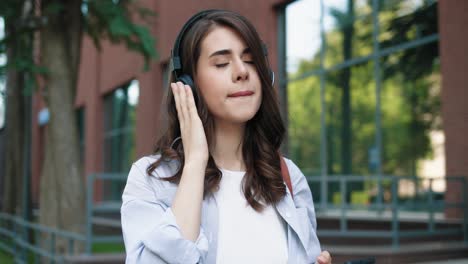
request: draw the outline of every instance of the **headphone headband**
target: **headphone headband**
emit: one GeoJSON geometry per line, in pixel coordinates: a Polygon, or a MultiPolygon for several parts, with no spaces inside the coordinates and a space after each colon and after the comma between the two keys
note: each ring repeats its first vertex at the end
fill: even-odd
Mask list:
{"type": "MultiPolygon", "coordinates": [[[[210,14],[214,12],[222,12],[225,10],[213,9],[205,10],[199,12],[194,15],[185,23],[177,36],[172,50],[171,51],[171,57],[169,65],[170,70],[175,76],[176,80],[179,80],[193,88],[194,84],[192,78],[188,75],[183,73],[182,62],[180,54],[180,47],[182,40],[186,33],[196,22],[210,14]]],[[[262,45],[263,52],[265,57],[268,58],[268,53],[266,45],[263,42],[262,45]]],[[[272,86],[274,82],[274,73],[270,68],[270,76],[272,80],[272,86]]]]}
{"type": "Polygon", "coordinates": [[[178,35],[176,39],[172,50],[171,51],[170,70],[175,73],[177,74],[178,71],[182,70],[182,62],[180,58],[180,46],[183,38],[186,32],[187,31],[199,20],[205,17],[214,11],[220,11],[222,10],[211,9],[209,10],[204,10],[197,13],[190,18],[183,26],[178,35]]]}

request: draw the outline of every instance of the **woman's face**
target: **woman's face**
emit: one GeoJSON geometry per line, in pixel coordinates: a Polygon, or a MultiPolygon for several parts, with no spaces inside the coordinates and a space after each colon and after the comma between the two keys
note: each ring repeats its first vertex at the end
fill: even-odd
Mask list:
{"type": "Polygon", "coordinates": [[[262,97],[261,83],[250,52],[243,40],[235,31],[227,27],[217,26],[201,41],[201,49],[200,56],[197,62],[197,73],[195,77],[195,81],[198,86],[210,112],[214,117],[216,122],[244,123],[254,117],[260,106],[262,97]]]}

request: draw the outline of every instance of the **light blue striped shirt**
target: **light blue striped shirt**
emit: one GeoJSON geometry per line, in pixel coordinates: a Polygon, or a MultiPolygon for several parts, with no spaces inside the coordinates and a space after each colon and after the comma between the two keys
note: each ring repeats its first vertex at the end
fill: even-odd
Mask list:
{"type": "MultiPolygon", "coordinates": [[[[157,177],[168,177],[174,174],[178,165],[175,161],[163,163],[149,177],[146,173],[146,168],[160,156],[147,156],[134,163],[129,173],[126,185],[122,196],[123,202],[121,209],[122,227],[126,251],[126,263],[175,263],[188,264],[195,263],[212,264],[216,263],[218,229],[218,209],[214,195],[203,199],[201,224],[199,236],[195,242],[182,237],[181,233],[171,209],[171,205],[178,185],[157,179],[157,177]]],[[[285,159],[290,174],[294,198],[293,200],[287,187],[287,194],[276,206],[277,211],[287,224],[288,262],[292,264],[314,263],[321,252],[316,232],[317,227],[312,195],[306,179],[298,167],[290,159],[285,159]]]]}

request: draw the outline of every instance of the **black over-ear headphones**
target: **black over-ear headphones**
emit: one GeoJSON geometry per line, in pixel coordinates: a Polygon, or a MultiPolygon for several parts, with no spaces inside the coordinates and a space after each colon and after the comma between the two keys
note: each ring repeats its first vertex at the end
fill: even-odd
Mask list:
{"type": "MultiPolygon", "coordinates": [[[[184,24],[177,37],[173,48],[171,52],[170,70],[175,77],[176,81],[179,81],[185,84],[190,86],[193,92],[194,96],[196,96],[196,92],[194,90],[194,82],[191,76],[185,73],[182,68],[182,62],[180,54],[180,46],[182,39],[187,31],[198,21],[203,18],[207,16],[207,15],[216,11],[223,11],[221,10],[212,9],[210,10],[205,10],[195,14],[184,24]]],[[[274,83],[274,73],[270,68],[270,73],[272,82],[272,86],[274,83]]],[[[267,49],[265,44],[263,44],[263,48],[264,54],[267,57],[268,54],[267,49]]]]}

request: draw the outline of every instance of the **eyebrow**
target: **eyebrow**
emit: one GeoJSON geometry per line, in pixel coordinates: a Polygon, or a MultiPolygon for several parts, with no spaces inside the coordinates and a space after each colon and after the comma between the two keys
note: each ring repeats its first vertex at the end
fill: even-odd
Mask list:
{"type": "MultiPolygon", "coordinates": [[[[208,57],[210,58],[215,56],[224,55],[228,55],[232,54],[232,50],[230,49],[222,49],[224,50],[219,50],[213,53],[208,57]]],[[[243,50],[242,55],[249,53],[251,53],[250,48],[248,47],[243,50]]]]}

